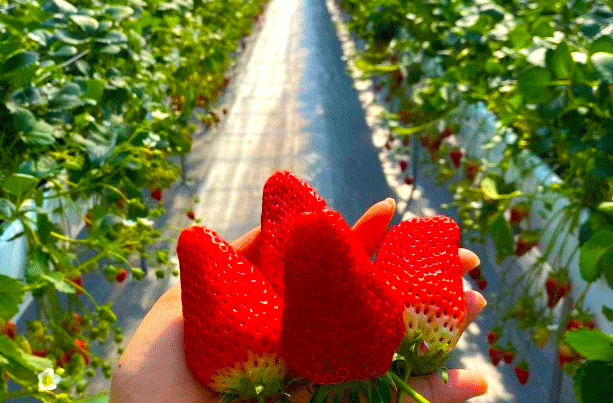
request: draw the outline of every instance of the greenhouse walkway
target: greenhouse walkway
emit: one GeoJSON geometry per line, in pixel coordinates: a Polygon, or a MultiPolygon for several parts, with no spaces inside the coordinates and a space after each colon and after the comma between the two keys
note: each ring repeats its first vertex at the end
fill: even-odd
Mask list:
{"type": "MultiPolygon", "coordinates": [[[[219,107],[227,111],[217,129],[195,135],[192,151],[185,160],[187,182],[164,192],[168,214],[160,220],[170,225],[171,250],[180,230],[193,223],[186,216],[186,211],[193,210],[200,224],[208,226],[228,240],[232,240],[259,224],[262,187],[268,176],[277,169],[289,169],[312,184],[333,208],[341,212],[351,225],[372,204],[391,196],[399,201],[399,212],[396,221],[408,215],[437,212],[441,203],[448,202],[449,195],[424,178],[416,178],[419,185],[412,196],[417,202],[407,203],[409,190],[392,166],[387,166],[374,139],[358,92],[343,60],[343,51],[324,0],[271,0],[259,25],[247,42],[247,47],[235,67],[231,83],[219,107]]],[[[488,378],[490,389],[488,395],[471,400],[475,402],[507,402],[546,401],[545,388],[536,380],[525,387],[518,384],[510,366],[497,368],[490,364],[482,330],[490,325],[484,317],[470,326],[460,342],[451,366],[478,370],[488,378]]],[[[124,330],[125,341],[129,340],[144,315],[160,295],[179,280],[173,276],[159,281],[151,270],[143,281],[112,285],[95,279],[86,279],[86,284],[100,300],[112,299],[117,302],[113,307],[124,330]]],[[[92,386],[97,390],[108,388],[108,381],[100,379],[92,386]]],[[[106,354],[116,356],[115,345],[105,346],[106,354]]],[[[551,380],[543,379],[547,386],[551,380]]]]}

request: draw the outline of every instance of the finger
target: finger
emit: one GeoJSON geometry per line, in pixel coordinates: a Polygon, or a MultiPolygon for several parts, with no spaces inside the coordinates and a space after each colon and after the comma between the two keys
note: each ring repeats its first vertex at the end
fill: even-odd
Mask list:
{"type": "Polygon", "coordinates": [[[236,240],[231,243],[231,246],[236,250],[242,253],[245,258],[254,265],[259,267],[259,263],[261,239],[261,230],[260,226],[258,226],[243,235],[236,240]]]}
{"type": "MultiPolygon", "coordinates": [[[[444,382],[440,374],[436,373],[430,375],[410,378],[409,383],[417,392],[421,394],[432,403],[458,403],[486,393],[488,388],[485,378],[478,373],[471,371],[458,369],[448,371],[448,381],[444,382]]],[[[415,403],[412,399],[406,395],[403,395],[403,403],[415,403]]]]}
{"type": "Polygon", "coordinates": [[[487,303],[485,299],[479,292],[473,290],[469,290],[465,292],[466,310],[466,315],[464,328],[474,321],[476,317],[480,315],[487,303]]]}
{"type": "Polygon", "coordinates": [[[461,262],[464,274],[480,265],[480,260],[478,256],[473,252],[467,249],[459,248],[458,252],[461,262]]]}
{"type": "Polygon", "coordinates": [[[395,211],[395,201],[391,197],[370,207],[355,224],[352,229],[357,236],[369,256],[373,255],[376,251],[384,236],[388,226],[392,219],[395,211]]]}

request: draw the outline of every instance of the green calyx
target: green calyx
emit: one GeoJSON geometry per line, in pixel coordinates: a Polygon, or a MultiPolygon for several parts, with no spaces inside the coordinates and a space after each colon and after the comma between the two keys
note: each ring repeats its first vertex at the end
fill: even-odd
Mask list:
{"type": "Polygon", "coordinates": [[[441,343],[432,345],[428,345],[420,336],[411,340],[404,338],[397,351],[397,355],[396,366],[403,365],[399,362],[405,361],[408,368],[410,367],[411,375],[423,375],[433,373],[442,367],[447,358],[448,353],[450,349],[448,343],[441,343]]]}
{"type": "Polygon", "coordinates": [[[250,400],[254,399],[260,403],[266,403],[266,398],[275,397],[275,401],[282,402],[289,402],[285,393],[284,393],[286,386],[282,380],[274,379],[265,383],[261,382],[254,382],[250,379],[246,377],[242,377],[239,381],[239,385],[235,388],[231,388],[221,395],[222,403],[228,403],[240,400],[250,400]]]}

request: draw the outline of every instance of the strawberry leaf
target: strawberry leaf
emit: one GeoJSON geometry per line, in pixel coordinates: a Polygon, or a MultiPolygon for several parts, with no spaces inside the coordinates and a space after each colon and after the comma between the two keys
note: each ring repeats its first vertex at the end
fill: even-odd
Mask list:
{"type": "Polygon", "coordinates": [[[606,306],[602,306],[602,312],[608,321],[613,322],[613,309],[610,308],[606,306]]]}
{"type": "Polygon", "coordinates": [[[613,335],[608,335],[597,329],[592,330],[583,328],[565,333],[565,339],[574,350],[589,360],[602,361],[613,361],[613,335]]]}
{"type": "Polygon", "coordinates": [[[0,318],[8,320],[18,312],[18,307],[22,300],[24,291],[20,281],[4,275],[0,275],[0,318]]]}
{"type": "Polygon", "coordinates": [[[613,395],[613,363],[609,362],[595,361],[588,361],[578,369],[574,377],[574,390],[578,403],[598,403],[606,401],[613,395]]]}
{"type": "Polygon", "coordinates": [[[613,232],[608,230],[602,230],[590,236],[592,237],[580,247],[580,252],[579,263],[581,276],[585,281],[592,282],[598,279],[601,275],[603,271],[603,265],[601,262],[602,259],[612,247],[611,246],[610,241],[613,236],[613,232]]]}
{"type": "Polygon", "coordinates": [[[514,244],[512,228],[510,226],[508,222],[504,217],[503,212],[499,212],[490,218],[489,227],[491,230],[491,235],[496,246],[498,259],[499,260],[512,253],[514,244]]]}

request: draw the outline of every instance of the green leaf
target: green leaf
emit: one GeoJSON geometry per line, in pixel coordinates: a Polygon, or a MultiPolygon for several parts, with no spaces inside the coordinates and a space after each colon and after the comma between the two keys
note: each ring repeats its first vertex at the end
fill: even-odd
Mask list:
{"type": "Polygon", "coordinates": [[[75,403],[108,403],[109,399],[109,392],[107,391],[94,396],[89,396],[72,401],[75,403]]]}
{"type": "Polygon", "coordinates": [[[95,79],[91,79],[87,81],[87,90],[85,94],[85,98],[91,99],[97,102],[101,100],[103,95],[105,84],[103,80],[95,79]]]}
{"type": "Polygon", "coordinates": [[[377,377],[378,391],[382,401],[382,403],[391,403],[391,397],[390,386],[383,380],[377,377]]]}
{"type": "Polygon", "coordinates": [[[612,263],[613,259],[613,251],[609,250],[603,256],[601,260],[602,264],[603,275],[607,283],[612,290],[613,288],[613,267],[612,263]]]}
{"type": "Polygon", "coordinates": [[[483,193],[486,198],[494,200],[498,199],[500,196],[498,192],[496,187],[496,183],[493,179],[489,177],[485,177],[482,181],[480,186],[483,193]]]}
{"type": "Polygon", "coordinates": [[[566,42],[560,42],[555,50],[549,49],[546,54],[546,61],[547,65],[558,79],[566,79],[571,77],[574,63],[570,50],[566,42]]]}
{"type": "Polygon", "coordinates": [[[16,209],[14,204],[12,203],[8,200],[4,198],[0,198],[0,220],[8,220],[13,214],[16,209]]]}
{"type": "Polygon", "coordinates": [[[37,120],[35,116],[28,110],[19,108],[13,115],[13,122],[15,129],[19,132],[24,143],[31,146],[44,146],[53,144],[56,141],[53,135],[54,127],[41,120],[37,120]]]}
{"type": "Polygon", "coordinates": [[[3,319],[8,320],[18,313],[18,308],[22,301],[24,292],[23,287],[20,281],[4,275],[0,275],[0,318],[3,319]]]}
{"type": "Polygon", "coordinates": [[[31,51],[25,51],[16,54],[10,57],[4,64],[0,73],[3,74],[14,73],[37,62],[39,57],[38,53],[31,51]]]}
{"type": "Polygon", "coordinates": [[[46,0],[43,6],[43,10],[54,12],[69,14],[70,13],[75,13],[79,10],[75,6],[64,0],[46,0]]]}
{"type": "Polygon", "coordinates": [[[99,24],[97,20],[89,16],[85,15],[70,15],[70,19],[76,24],[84,31],[89,32],[94,32],[99,28],[99,24]]]}
{"type": "Polygon", "coordinates": [[[58,291],[64,293],[71,294],[75,294],[76,290],[70,283],[66,281],[63,274],[58,272],[53,272],[48,274],[43,274],[41,277],[45,279],[58,291]]]}
{"type": "Polygon", "coordinates": [[[589,46],[589,55],[596,53],[603,52],[613,54],[613,38],[607,35],[603,35],[592,42],[589,46]]]}
{"type": "Polygon", "coordinates": [[[607,251],[613,248],[611,244],[611,239],[613,239],[613,232],[608,230],[600,230],[600,231],[592,235],[588,241],[583,244],[580,248],[579,264],[581,276],[585,281],[592,282],[598,279],[602,273],[602,265],[600,261],[607,251]]]}
{"type": "Polygon", "coordinates": [[[599,73],[603,80],[609,83],[613,83],[613,54],[604,52],[598,52],[593,54],[590,58],[594,66],[599,73]]]}
{"type": "Polygon", "coordinates": [[[602,312],[605,317],[608,321],[613,322],[613,309],[603,305],[602,308],[602,312]]]}
{"type": "Polygon", "coordinates": [[[5,191],[10,193],[14,195],[19,201],[23,200],[23,196],[35,188],[39,182],[39,179],[33,176],[24,174],[16,173],[4,179],[2,183],[2,187],[5,191]]]}
{"type": "Polygon", "coordinates": [[[578,368],[573,380],[575,393],[578,403],[600,403],[609,401],[613,393],[613,363],[609,362],[595,361],[588,361],[578,368]]]}
{"type": "Polygon", "coordinates": [[[597,329],[588,329],[584,328],[571,331],[565,332],[565,339],[575,351],[589,360],[602,361],[613,361],[613,335],[608,335],[597,329]]]}
{"type": "Polygon", "coordinates": [[[49,264],[48,255],[39,250],[32,252],[25,269],[25,278],[27,283],[33,283],[37,281],[44,273],[48,271],[49,264]]]}
{"type": "Polygon", "coordinates": [[[120,21],[133,15],[135,11],[131,7],[125,6],[116,5],[114,6],[110,6],[105,9],[105,13],[110,14],[115,21],[120,21]]]}
{"type": "Polygon", "coordinates": [[[39,362],[29,360],[27,355],[23,353],[13,341],[6,336],[2,335],[0,337],[0,355],[5,357],[7,359],[12,363],[23,367],[35,373],[38,373],[51,366],[44,367],[38,366],[39,362]]]}
{"type": "Polygon", "coordinates": [[[533,66],[523,71],[518,78],[518,87],[526,104],[540,104],[548,102],[553,98],[550,86],[552,76],[550,70],[539,66],[533,66]]]}
{"type": "Polygon", "coordinates": [[[490,233],[497,248],[497,253],[498,259],[504,258],[506,256],[511,254],[513,250],[514,244],[513,233],[511,227],[501,211],[491,217],[488,223],[490,229],[490,233]]]}
{"type": "Polygon", "coordinates": [[[71,45],[64,45],[57,49],[54,53],[53,53],[49,55],[53,57],[66,58],[71,57],[77,54],[78,52],[77,48],[71,45]]]}

